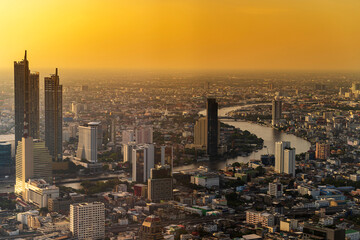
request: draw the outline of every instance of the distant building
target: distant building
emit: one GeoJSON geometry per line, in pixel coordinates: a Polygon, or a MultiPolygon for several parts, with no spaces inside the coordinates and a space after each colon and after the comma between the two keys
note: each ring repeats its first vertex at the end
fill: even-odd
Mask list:
{"type": "Polygon", "coordinates": [[[24,197],[25,191],[25,185],[28,180],[33,178],[38,179],[44,179],[47,183],[52,183],[52,159],[46,146],[44,141],[35,140],[31,137],[21,138],[23,139],[19,143],[16,154],[16,176],[15,193],[24,197]]]}
{"type": "Polygon", "coordinates": [[[283,141],[284,142],[276,142],[275,145],[275,171],[279,173],[283,173],[290,174],[294,176],[295,176],[295,163],[296,165],[295,158],[295,148],[290,147],[291,143],[283,141]]]}
{"type": "Polygon", "coordinates": [[[63,155],[62,146],[62,99],[62,87],[59,83],[58,69],[56,67],[56,72],[50,77],[44,77],[45,87],[45,143],[48,148],[53,161],[62,161],[62,153],[63,155]]]}
{"type": "Polygon", "coordinates": [[[70,230],[75,238],[80,240],[85,239],[105,239],[105,207],[103,203],[97,202],[91,203],[79,203],[70,205],[70,230]]]}
{"type": "Polygon", "coordinates": [[[122,143],[124,144],[128,144],[129,142],[133,142],[135,141],[135,137],[134,130],[123,130],[122,133],[122,143]]]}
{"type": "Polygon", "coordinates": [[[218,153],[218,142],[219,136],[218,131],[219,133],[218,116],[218,103],[217,103],[215,98],[208,98],[206,107],[207,113],[206,117],[207,123],[207,154],[210,156],[216,156],[218,153]]]}
{"type": "Polygon", "coordinates": [[[197,120],[194,127],[194,145],[201,147],[207,147],[207,122],[205,117],[204,117],[197,120]]]}
{"type": "Polygon", "coordinates": [[[24,122],[27,122],[28,135],[35,139],[39,139],[40,137],[39,124],[40,120],[39,113],[39,73],[30,73],[29,64],[27,57],[27,52],[25,49],[25,55],[23,60],[18,62],[14,61],[14,87],[15,109],[15,149],[17,149],[17,146],[22,139],[24,132],[24,122]]]}
{"type": "Polygon", "coordinates": [[[270,227],[274,226],[275,222],[274,214],[273,216],[272,214],[265,212],[258,212],[253,210],[249,210],[247,211],[246,212],[246,223],[255,225],[260,224],[264,227],[270,227]]]}
{"type": "Polygon", "coordinates": [[[191,176],[191,183],[202,186],[208,188],[215,187],[219,187],[219,177],[217,174],[211,173],[202,173],[204,174],[200,174],[193,176],[191,176]]]}
{"type": "Polygon", "coordinates": [[[149,215],[144,221],[139,231],[139,239],[142,240],[159,240],[164,239],[163,235],[162,234],[162,227],[160,218],[154,215],[149,215]]]}
{"type": "Polygon", "coordinates": [[[152,144],[146,144],[142,145],[137,145],[137,147],[133,149],[132,154],[132,180],[136,182],[142,183],[147,182],[147,180],[150,176],[150,170],[155,167],[154,166],[154,145],[152,144]]]}
{"type": "Polygon", "coordinates": [[[59,188],[54,185],[52,185],[48,184],[45,180],[41,179],[29,179],[25,184],[25,189],[24,200],[35,205],[39,208],[48,207],[48,199],[53,198],[58,198],[59,196],[59,188]]]}
{"type": "Polygon", "coordinates": [[[153,128],[148,126],[141,126],[136,129],[136,133],[135,135],[136,139],[136,143],[139,144],[152,144],[153,142],[153,128]]]}
{"type": "Polygon", "coordinates": [[[173,163],[173,146],[165,145],[161,146],[155,146],[155,155],[154,162],[155,166],[164,166],[166,165],[170,167],[170,171],[172,175],[173,163]]]}
{"type": "Polygon", "coordinates": [[[306,240],[314,239],[333,240],[345,240],[345,230],[343,229],[334,229],[330,228],[320,227],[309,225],[305,225],[303,229],[303,239],[306,240]]]}
{"type": "Polygon", "coordinates": [[[146,198],[147,196],[147,185],[143,184],[135,184],[133,188],[134,190],[134,195],[138,197],[142,197],[146,198]]]}
{"type": "Polygon", "coordinates": [[[84,159],[92,163],[96,163],[97,161],[98,132],[99,122],[91,122],[79,127],[79,140],[77,152],[77,158],[82,159],[84,159]]]}
{"type": "Polygon", "coordinates": [[[11,147],[11,143],[7,142],[0,142],[0,175],[7,175],[11,173],[12,166],[13,166],[12,162],[12,158],[11,153],[12,155],[11,147]]]}
{"type": "Polygon", "coordinates": [[[282,101],[279,96],[276,96],[274,100],[272,102],[272,125],[274,125],[274,126],[278,125],[280,118],[281,120],[282,112],[282,101]]]}
{"type": "Polygon", "coordinates": [[[150,179],[148,179],[148,199],[153,202],[159,202],[165,200],[172,200],[173,198],[173,179],[171,175],[171,171],[170,166],[162,166],[164,167],[155,168],[151,169],[150,179]]]}
{"type": "Polygon", "coordinates": [[[271,196],[273,196],[277,198],[282,196],[283,194],[283,185],[279,182],[275,182],[273,183],[269,183],[269,187],[268,194],[271,196]]]}
{"type": "Polygon", "coordinates": [[[132,161],[132,153],[134,148],[136,148],[136,143],[134,142],[129,142],[125,144],[123,144],[123,160],[124,162],[128,162],[131,163],[132,161]]]}
{"type": "Polygon", "coordinates": [[[325,143],[316,143],[316,147],[315,158],[318,159],[325,160],[329,158],[330,156],[330,145],[325,143]]]}

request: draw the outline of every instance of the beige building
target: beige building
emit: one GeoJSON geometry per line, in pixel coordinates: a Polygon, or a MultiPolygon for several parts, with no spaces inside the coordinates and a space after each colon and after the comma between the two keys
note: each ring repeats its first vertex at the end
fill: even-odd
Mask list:
{"type": "Polygon", "coordinates": [[[28,180],[32,178],[36,178],[43,179],[49,183],[52,183],[52,159],[47,148],[45,146],[45,142],[40,140],[33,139],[32,137],[21,138],[23,139],[18,144],[16,156],[16,179],[15,192],[17,195],[21,195],[25,198],[24,194],[25,192],[25,185],[28,180]]]}
{"type": "Polygon", "coordinates": [[[35,205],[40,208],[47,207],[48,207],[48,199],[53,198],[58,198],[59,196],[59,188],[54,185],[52,185],[48,184],[45,180],[41,179],[29,179],[25,184],[25,189],[24,200],[35,205]]]}
{"type": "MultiPolygon", "coordinates": [[[[206,117],[201,117],[203,118],[198,119],[194,127],[194,147],[197,148],[201,148],[206,149],[207,147],[207,140],[208,136],[207,131],[208,131],[207,126],[207,121],[206,117]]],[[[218,121],[218,146],[220,143],[220,121],[218,121]]]]}
{"type": "Polygon", "coordinates": [[[266,212],[259,212],[251,210],[247,211],[246,212],[246,223],[255,225],[260,223],[263,227],[270,227],[274,226],[274,220],[275,222],[274,215],[271,214],[266,212]]]}
{"type": "Polygon", "coordinates": [[[103,203],[97,202],[91,203],[79,203],[70,205],[70,230],[75,238],[80,240],[83,239],[103,239],[105,236],[105,207],[103,203]]]}

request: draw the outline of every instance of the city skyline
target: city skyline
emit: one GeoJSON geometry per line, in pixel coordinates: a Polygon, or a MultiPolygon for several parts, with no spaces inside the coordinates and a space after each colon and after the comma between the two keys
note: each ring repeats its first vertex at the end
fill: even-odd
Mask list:
{"type": "Polygon", "coordinates": [[[360,60],[360,32],[356,23],[360,20],[358,13],[360,3],[354,0],[342,1],[307,0],[302,2],[280,0],[264,1],[235,0],[221,1],[175,1],[167,2],[155,0],[151,1],[92,1],[56,1],[46,2],[34,0],[17,2],[3,1],[0,6],[0,22],[4,22],[0,28],[5,37],[0,40],[0,51],[2,55],[0,62],[0,69],[10,70],[9,62],[26,49],[32,53],[32,68],[39,69],[51,66],[57,66],[61,69],[80,68],[107,69],[191,69],[212,70],[216,69],[271,70],[360,70],[360,60]],[[24,31],[16,31],[21,25],[24,31]],[[57,41],[47,41],[52,38],[57,41]],[[56,8],[57,14],[52,13],[56,8]]]}

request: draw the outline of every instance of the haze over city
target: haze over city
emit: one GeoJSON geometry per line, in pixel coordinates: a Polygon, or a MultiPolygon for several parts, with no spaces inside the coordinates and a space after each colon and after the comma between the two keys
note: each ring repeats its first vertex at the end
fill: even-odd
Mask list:
{"type": "Polygon", "coordinates": [[[0,240],[16,239],[35,240],[201,240],[360,240],[360,1],[356,0],[80,0],[47,1],[36,0],[0,1],[0,240]]]}

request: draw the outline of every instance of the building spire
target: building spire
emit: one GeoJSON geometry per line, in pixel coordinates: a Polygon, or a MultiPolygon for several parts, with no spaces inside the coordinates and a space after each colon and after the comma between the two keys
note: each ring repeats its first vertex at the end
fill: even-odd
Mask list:
{"type": "Polygon", "coordinates": [[[58,68],[56,68],[55,75],[58,76],[58,68]]]}
{"type": "Polygon", "coordinates": [[[27,60],[27,50],[25,50],[25,53],[24,60],[27,60]]]}

